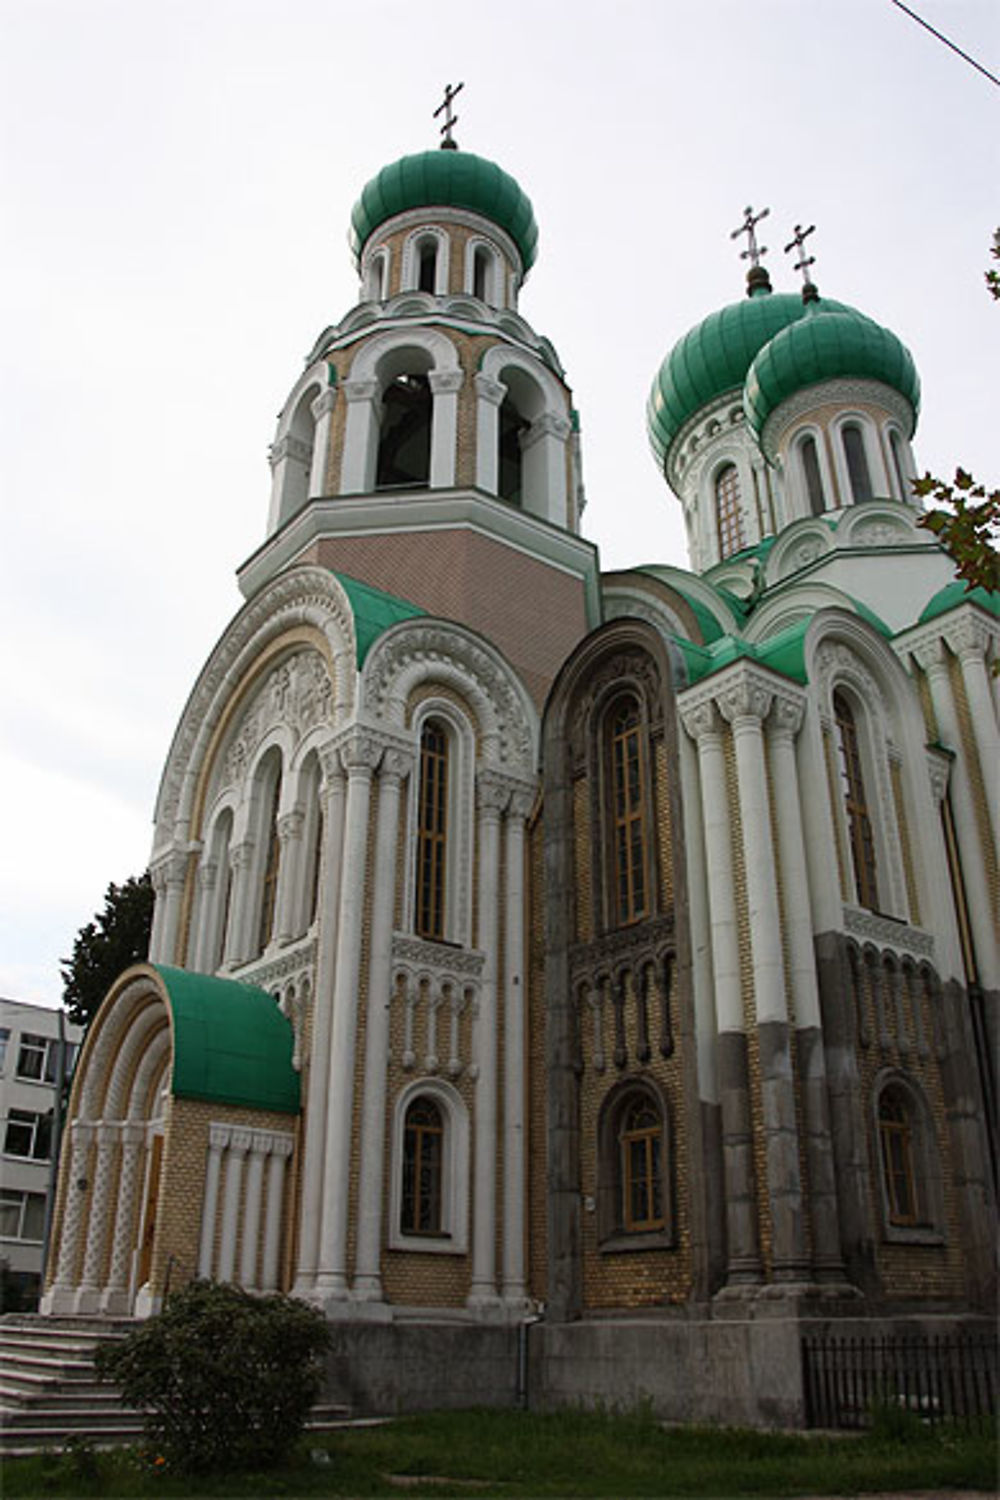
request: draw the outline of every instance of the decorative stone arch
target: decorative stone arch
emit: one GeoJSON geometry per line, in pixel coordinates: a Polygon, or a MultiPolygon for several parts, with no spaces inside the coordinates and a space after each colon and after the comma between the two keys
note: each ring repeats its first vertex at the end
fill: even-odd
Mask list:
{"type": "Polygon", "coordinates": [[[777,537],[765,561],[765,583],[769,586],[788,578],[832,551],[834,547],[834,540],[829,525],[822,519],[815,517],[807,517],[794,522],[777,537]]]}
{"type": "Polygon", "coordinates": [[[456,481],[457,403],[463,375],[456,346],[440,329],[418,326],[391,330],[374,336],[359,349],[343,387],[348,406],[340,479],[340,494],[366,493],[375,489],[382,397],[388,383],[406,374],[427,379],[432,397],[432,408],[428,488],[451,488],[456,481]]]}
{"type": "Polygon", "coordinates": [[[504,265],[503,256],[495,243],[483,236],[473,235],[466,240],[463,273],[463,288],[466,293],[494,308],[502,308],[506,305],[504,265]]]}
{"type": "Polygon", "coordinates": [[[331,416],[336,402],[337,388],[332,382],[332,368],[322,359],[309,366],[294,386],[279,417],[275,439],[270,451],[272,486],[267,528],[269,536],[279,529],[312,498],[323,494],[326,487],[326,476],[329,453],[331,416]]]}
{"type": "Polygon", "coordinates": [[[384,302],[388,300],[391,269],[391,248],[386,244],[380,244],[365,252],[362,263],[362,299],[369,302],[384,302]]]}
{"type": "Polygon", "coordinates": [[[402,251],[401,290],[420,290],[435,296],[443,296],[448,292],[450,281],[450,258],[451,240],[449,235],[439,227],[423,224],[409,233],[404,241],[402,251]],[[422,286],[421,281],[426,252],[430,248],[434,249],[433,286],[422,286]]]}
{"type": "Polygon", "coordinates": [[[496,648],[467,629],[451,623],[421,619],[400,622],[382,635],[370,651],[361,678],[360,709],[384,725],[406,733],[408,705],[415,690],[422,685],[449,687],[467,701],[479,735],[479,768],[502,771],[529,781],[534,778],[538,748],[538,714],[520,679],[496,648]]]}
{"type": "Polygon", "coordinates": [[[851,508],[842,514],[837,524],[836,543],[838,548],[857,546],[887,546],[925,541],[925,537],[916,528],[916,517],[912,509],[902,507],[896,500],[874,500],[859,508],[851,508]]]}
{"type": "Polygon", "coordinates": [[[572,430],[567,411],[567,394],[558,379],[534,356],[505,344],[496,344],[484,353],[475,381],[477,396],[476,485],[493,496],[501,493],[500,451],[503,407],[510,400],[524,428],[516,435],[521,454],[521,507],[529,513],[560,526],[567,526],[567,446],[572,430]]]}
{"type": "Polygon", "coordinates": [[[460,1093],[452,1084],[441,1078],[430,1076],[411,1080],[400,1090],[393,1107],[391,1150],[390,1205],[388,1242],[390,1250],[457,1255],[465,1254],[468,1249],[470,1152],[471,1131],[468,1110],[460,1093]],[[432,1100],[443,1116],[441,1232],[434,1236],[407,1234],[401,1227],[403,1160],[406,1115],[411,1105],[423,1096],[432,1100]]]}

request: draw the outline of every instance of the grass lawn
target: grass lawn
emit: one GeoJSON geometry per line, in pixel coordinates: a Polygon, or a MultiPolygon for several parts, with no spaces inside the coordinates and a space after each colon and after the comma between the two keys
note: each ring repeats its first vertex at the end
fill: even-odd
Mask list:
{"type": "Polygon", "coordinates": [[[182,1496],[189,1500],[211,1496],[298,1497],[470,1496],[532,1497],[785,1496],[901,1491],[909,1495],[936,1488],[994,1490],[997,1472],[997,1437],[992,1427],[930,1431],[900,1413],[864,1436],[837,1437],[699,1428],[663,1429],[649,1413],[617,1414],[577,1410],[552,1414],[477,1410],[416,1416],[305,1441],[294,1462],[280,1471],[195,1481],[172,1473],[134,1450],[95,1454],[88,1446],[5,1462],[3,1496],[108,1497],[182,1496]]]}

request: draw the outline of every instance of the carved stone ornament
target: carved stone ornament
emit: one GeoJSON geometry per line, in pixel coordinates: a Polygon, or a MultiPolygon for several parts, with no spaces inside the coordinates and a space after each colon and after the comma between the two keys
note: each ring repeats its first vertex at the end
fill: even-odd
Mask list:
{"type": "Polygon", "coordinates": [[[470,700],[479,720],[485,762],[529,777],[532,766],[532,741],[528,721],[529,705],[516,690],[508,668],[486,645],[471,638],[465,631],[443,625],[410,623],[374,644],[364,671],[364,703],[374,718],[402,726],[410,692],[419,685],[439,683],[449,686],[470,700]]]}
{"type": "Polygon", "coordinates": [[[309,937],[287,946],[276,957],[270,957],[241,966],[239,973],[239,982],[250,983],[261,989],[271,992],[292,980],[300,987],[305,981],[311,985],[314,978],[316,957],[316,937],[309,937]]]}
{"type": "Polygon", "coordinates": [[[291,729],[293,743],[296,747],[309,731],[320,725],[331,725],[333,717],[333,685],[319,652],[308,650],[299,652],[283,662],[270,673],[244,713],[227,751],[224,764],[224,785],[238,785],[242,780],[264,735],[278,722],[291,729]]]}
{"type": "Polygon", "coordinates": [[[311,624],[326,637],[334,664],[343,662],[344,672],[338,673],[339,693],[338,713],[345,716],[353,706],[355,635],[353,615],[344,591],[328,570],[307,565],[289,569],[265,587],[246,605],[227,630],[199,677],[175,736],[166,765],[156,812],[157,845],[171,840],[176,820],[191,817],[190,802],[202,768],[200,757],[234,692],[267,645],[293,628],[311,624]]]}
{"type": "Polygon", "coordinates": [[[464,381],[464,372],[460,369],[445,369],[441,370],[431,370],[428,375],[428,381],[432,394],[451,394],[460,390],[464,381]]]}
{"type": "Polygon", "coordinates": [[[648,730],[653,733],[662,726],[663,688],[655,662],[644,649],[622,649],[601,660],[597,666],[584,680],[569,723],[569,736],[571,756],[576,765],[583,763],[587,755],[594,713],[602,710],[602,701],[617,688],[624,692],[631,690],[644,702],[648,730]]]}
{"type": "Polygon", "coordinates": [[[945,642],[955,655],[963,661],[967,658],[983,658],[988,650],[992,641],[997,639],[996,631],[990,629],[989,625],[970,611],[959,613],[957,618],[949,620],[943,632],[945,642]]]}
{"type": "Polygon", "coordinates": [[[934,949],[934,940],[931,934],[906,924],[882,917],[865,909],[845,906],[843,910],[844,930],[861,941],[872,942],[901,954],[909,954],[921,958],[933,959],[934,949]]]}
{"type": "Polygon", "coordinates": [[[392,963],[394,970],[405,970],[413,975],[440,976],[457,983],[480,980],[485,962],[485,954],[477,950],[454,948],[406,934],[394,933],[392,940],[392,963]]]}
{"type": "Polygon", "coordinates": [[[721,714],[731,724],[735,725],[741,720],[763,721],[769,713],[774,696],[771,683],[759,681],[749,673],[745,673],[740,680],[724,686],[716,700],[721,714]]]}
{"type": "Polygon", "coordinates": [[[779,691],[775,693],[769,721],[772,733],[776,735],[787,735],[793,737],[798,733],[804,720],[806,702],[805,695],[794,695],[785,691],[779,691]]]}

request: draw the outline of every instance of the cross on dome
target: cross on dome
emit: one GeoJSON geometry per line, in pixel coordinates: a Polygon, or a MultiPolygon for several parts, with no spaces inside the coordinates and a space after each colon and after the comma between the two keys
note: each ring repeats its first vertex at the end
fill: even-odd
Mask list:
{"type": "Polygon", "coordinates": [[[784,248],[784,253],[788,254],[794,249],[798,250],[799,258],[794,265],[794,269],[802,272],[803,278],[803,301],[816,301],[818,293],[809,273],[809,268],[815,264],[815,257],[804,255],[805,239],[815,231],[815,225],[811,225],[803,231],[801,224],[796,224],[793,237],[784,248]]]}
{"type": "Polygon", "coordinates": [[[445,118],[440,128],[442,139],[440,144],[442,149],[458,149],[457,142],[453,139],[452,132],[454,125],[458,122],[458,117],[452,113],[452,102],[465,85],[462,81],[454,88],[449,84],[445,86],[445,96],[443,101],[434,112],[435,119],[444,111],[445,118]]]}
{"type": "Polygon", "coordinates": [[[752,207],[747,206],[744,211],[745,218],[742,224],[731,232],[730,238],[735,240],[742,234],[748,234],[748,248],[740,252],[740,259],[750,259],[753,269],[759,268],[761,257],[767,253],[767,247],[759,246],[757,241],[756,230],[756,225],[769,214],[769,208],[764,209],[754,216],[752,207]]]}

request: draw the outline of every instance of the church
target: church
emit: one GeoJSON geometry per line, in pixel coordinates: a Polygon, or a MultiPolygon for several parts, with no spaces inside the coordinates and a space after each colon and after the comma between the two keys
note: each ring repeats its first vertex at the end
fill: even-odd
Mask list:
{"type": "Polygon", "coordinates": [[[394,161],[365,186],[350,216],[359,302],[317,338],[278,418],[265,538],[237,572],[243,601],[196,680],[165,760],[150,865],[157,898],[149,960],[118,978],[89,1029],[71,1093],[43,1314],[141,1319],[195,1275],[307,1298],[330,1318],[343,1381],[372,1409],[503,1399],[528,1366],[538,1400],[652,1400],[662,1415],[755,1421],[796,1414],[797,1342],[804,1327],[958,1326],[994,1308],[1000,779],[997,681],[1000,599],[959,582],[911,495],[920,380],[897,334],[816,289],[799,229],[801,289],[773,289],[747,209],[746,294],[695,322],[662,361],[647,406],[652,454],[686,522],[690,569],[664,564],[606,573],[584,531],[580,420],[557,351],[518,310],[539,237],[530,199],[503,168],[455,146],[448,121],[442,146],[394,161]]]}

